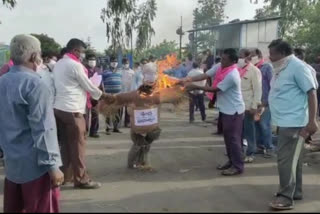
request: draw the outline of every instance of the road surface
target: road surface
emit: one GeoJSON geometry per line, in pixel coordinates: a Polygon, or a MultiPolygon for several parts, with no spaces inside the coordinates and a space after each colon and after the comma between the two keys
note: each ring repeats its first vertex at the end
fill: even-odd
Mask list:
{"type": "MultiPolygon", "coordinates": [[[[188,122],[188,114],[183,112],[171,113],[166,105],[161,116],[161,127],[163,131],[159,141],[155,142],[152,146],[150,157],[153,166],[157,169],[157,173],[144,173],[126,169],[127,154],[131,144],[129,136],[129,129],[122,129],[123,134],[113,134],[107,137],[103,132],[105,126],[101,126],[101,139],[89,139],[87,153],[87,160],[88,170],[93,180],[101,182],[104,186],[98,190],[74,190],[71,185],[62,187],[62,212],[69,212],[264,212],[269,211],[268,205],[277,189],[278,185],[278,177],[275,159],[265,159],[259,156],[256,162],[246,166],[245,174],[235,177],[224,177],[215,169],[218,164],[226,161],[224,145],[222,137],[211,135],[216,130],[212,124],[200,122],[200,116],[198,111],[196,122],[190,126],[188,122]]],[[[319,165],[304,167],[304,179],[305,199],[296,204],[296,212],[320,212],[320,169],[319,165]]],[[[3,201],[3,169],[1,169],[1,184],[0,189],[1,193],[0,200],[3,201]]],[[[214,111],[208,111],[208,121],[213,121],[215,115],[214,111]]]]}

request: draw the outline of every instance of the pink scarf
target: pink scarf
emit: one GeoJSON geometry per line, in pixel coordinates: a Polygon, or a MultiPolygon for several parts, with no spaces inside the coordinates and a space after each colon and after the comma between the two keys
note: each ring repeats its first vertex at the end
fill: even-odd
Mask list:
{"type": "Polygon", "coordinates": [[[245,76],[248,70],[249,64],[248,64],[243,68],[239,68],[238,66],[238,68],[240,75],[241,79],[245,76]]]}
{"type": "Polygon", "coordinates": [[[5,73],[9,72],[10,69],[13,65],[14,67],[14,64],[12,60],[10,60],[10,61],[1,67],[0,68],[0,76],[4,75],[5,73]]]}
{"type": "Polygon", "coordinates": [[[12,60],[11,59],[8,63],[9,68],[10,67],[14,66],[14,64],[12,60]]]}
{"type": "Polygon", "coordinates": [[[264,59],[261,59],[255,66],[259,68],[260,69],[264,63],[265,62],[264,59]]]}
{"type": "MultiPolygon", "coordinates": [[[[83,66],[83,68],[87,76],[88,76],[89,73],[86,67],[84,66],[82,64],[80,60],[74,55],[70,53],[67,53],[66,56],[67,56],[71,59],[79,63],[83,66]]],[[[87,91],[87,108],[90,109],[92,108],[91,98],[89,93],[87,91]]]]}
{"type": "MultiPolygon", "coordinates": [[[[215,78],[213,82],[212,86],[215,90],[217,88],[219,83],[223,81],[229,73],[235,69],[239,69],[238,68],[236,64],[234,64],[230,66],[225,68],[220,67],[217,72],[215,76],[215,78]]],[[[214,98],[214,94],[212,93],[207,93],[208,98],[211,100],[214,98]]]]}

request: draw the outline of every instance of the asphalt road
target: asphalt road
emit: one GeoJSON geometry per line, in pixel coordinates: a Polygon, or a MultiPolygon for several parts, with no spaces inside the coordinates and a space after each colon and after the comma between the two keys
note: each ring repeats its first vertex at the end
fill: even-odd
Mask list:
{"type": "MultiPolygon", "coordinates": [[[[222,137],[211,135],[216,130],[212,124],[200,122],[200,116],[197,112],[196,122],[190,126],[188,122],[188,114],[181,111],[177,113],[171,113],[166,106],[161,114],[161,127],[163,131],[159,141],[153,143],[151,151],[151,162],[157,173],[144,173],[126,168],[127,154],[131,144],[129,136],[129,129],[122,129],[123,134],[113,134],[107,137],[103,131],[105,126],[101,126],[101,139],[89,139],[87,153],[87,164],[89,173],[93,179],[102,183],[103,187],[98,190],[74,190],[71,185],[62,188],[62,196],[61,207],[63,212],[265,212],[269,211],[268,205],[277,189],[278,185],[278,177],[275,159],[266,159],[258,156],[255,163],[246,166],[246,170],[243,175],[235,177],[223,177],[215,168],[218,164],[226,161],[224,145],[222,137]]],[[[304,181],[305,199],[297,203],[294,212],[320,212],[320,168],[318,164],[304,167],[304,181]]],[[[0,201],[3,201],[3,169],[1,169],[0,201]]],[[[214,111],[208,113],[208,121],[213,121],[214,111]]]]}

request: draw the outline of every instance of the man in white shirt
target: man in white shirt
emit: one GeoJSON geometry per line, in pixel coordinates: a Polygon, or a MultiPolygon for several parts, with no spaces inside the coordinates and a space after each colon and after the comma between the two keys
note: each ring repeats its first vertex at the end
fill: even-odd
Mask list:
{"type": "Polygon", "coordinates": [[[248,143],[248,148],[247,146],[246,154],[245,163],[253,163],[257,149],[256,140],[255,115],[256,115],[261,104],[262,92],[262,76],[260,70],[256,66],[251,63],[252,58],[251,53],[248,49],[242,49],[239,53],[239,60],[238,65],[240,73],[241,79],[241,88],[246,111],[245,112],[244,122],[243,137],[248,143]]]}
{"type": "MultiPolygon", "coordinates": [[[[87,124],[87,128],[89,132],[89,136],[93,138],[98,138],[100,137],[98,133],[99,129],[99,114],[97,109],[98,101],[94,100],[90,98],[90,101],[87,101],[91,103],[91,109],[87,108],[88,112],[86,119],[87,124]]],[[[86,61],[85,65],[88,71],[88,74],[89,78],[94,85],[99,88],[103,90],[102,81],[101,69],[97,67],[97,62],[96,55],[92,53],[86,56],[86,61]]]]}
{"type": "Polygon", "coordinates": [[[89,79],[85,68],[80,61],[80,57],[84,54],[86,46],[81,40],[75,39],[71,39],[67,45],[67,52],[62,59],[57,62],[53,72],[56,94],[54,106],[57,123],[59,140],[61,147],[61,151],[63,163],[62,169],[66,176],[66,181],[70,181],[70,173],[69,169],[72,167],[75,188],[86,189],[95,189],[101,187],[100,183],[93,182],[89,179],[84,161],[86,141],[85,137],[86,131],[86,126],[84,117],[87,99],[87,91],[93,99],[98,100],[103,96],[103,92],[96,87],[89,79]]]}
{"type": "MultiPolygon", "coordinates": [[[[127,93],[131,91],[132,89],[132,85],[134,84],[135,72],[130,68],[130,64],[128,59],[126,58],[125,57],[122,61],[123,66],[121,70],[122,76],[122,91],[123,93],[127,93]]],[[[125,111],[124,124],[125,127],[129,127],[130,121],[130,117],[127,110],[127,107],[125,107],[125,111]]]]}
{"type": "MultiPolygon", "coordinates": [[[[195,105],[198,105],[201,113],[202,121],[205,121],[206,119],[205,107],[204,102],[204,91],[202,90],[192,90],[194,91],[190,91],[189,97],[190,95],[189,112],[189,119],[190,123],[194,122],[194,111],[195,105]]],[[[200,69],[198,63],[194,62],[193,65],[193,69],[189,72],[187,77],[193,77],[198,76],[204,73],[202,69],[200,69]]],[[[201,81],[193,83],[198,86],[203,87],[206,85],[206,80],[203,80],[201,81]]]]}
{"type": "Polygon", "coordinates": [[[55,95],[55,89],[53,76],[53,72],[54,66],[56,63],[56,61],[54,61],[54,57],[55,56],[47,54],[49,55],[43,55],[43,59],[44,59],[43,63],[38,72],[38,73],[41,77],[45,83],[49,88],[53,96],[52,95],[53,99],[55,95]]]}

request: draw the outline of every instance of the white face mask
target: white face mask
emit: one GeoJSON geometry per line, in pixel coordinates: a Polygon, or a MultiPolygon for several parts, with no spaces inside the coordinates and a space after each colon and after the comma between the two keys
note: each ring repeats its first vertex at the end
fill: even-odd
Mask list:
{"type": "Polygon", "coordinates": [[[56,61],[52,59],[51,58],[49,64],[53,64],[52,65],[56,64],[56,61]]]}
{"type": "Polygon", "coordinates": [[[82,61],[86,58],[86,54],[85,53],[81,53],[80,55],[80,59],[79,57],[80,61],[82,61]]]}
{"type": "Polygon", "coordinates": [[[113,68],[117,68],[118,64],[117,62],[111,62],[110,66],[113,68]]]}
{"type": "Polygon", "coordinates": [[[251,62],[255,65],[259,63],[260,61],[259,57],[257,56],[254,57],[253,56],[251,62]]]}
{"type": "Polygon", "coordinates": [[[245,60],[246,59],[240,58],[238,61],[238,67],[241,68],[245,67],[247,64],[245,60]]]}
{"type": "Polygon", "coordinates": [[[88,63],[89,67],[93,68],[96,67],[96,60],[89,60],[88,63]]]}
{"type": "Polygon", "coordinates": [[[129,69],[130,68],[130,64],[125,64],[124,67],[125,69],[129,69]]]}

